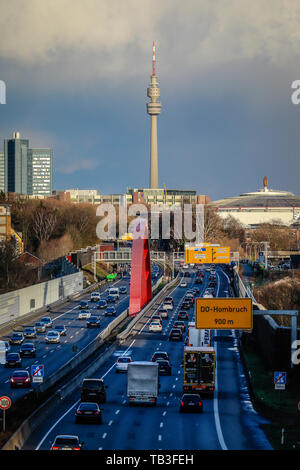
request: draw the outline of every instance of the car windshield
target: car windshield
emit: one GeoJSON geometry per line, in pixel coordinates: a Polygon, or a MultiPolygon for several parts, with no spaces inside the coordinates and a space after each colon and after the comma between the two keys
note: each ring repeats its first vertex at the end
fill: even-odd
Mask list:
{"type": "Polygon", "coordinates": [[[84,380],[83,387],[86,387],[90,389],[98,389],[98,388],[103,386],[103,383],[98,381],[88,380],[86,380],[85,382],[84,380]]]}
{"type": "Polygon", "coordinates": [[[34,347],[33,344],[34,343],[26,343],[22,345],[21,349],[32,348],[34,347]]]}
{"type": "Polygon", "coordinates": [[[127,363],[131,362],[131,359],[127,357],[121,357],[123,358],[119,358],[118,361],[120,363],[127,363]]]}
{"type": "Polygon", "coordinates": [[[15,360],[13,359],[18,359],[19,357],[18,353],[10,353],[7,355],[7,359],[10,359],[15,360]]]}
{"type": "Polygon", "coordinates": [[[28,377],[28,375],[29,375],[27,371],[16,371],[15,373],[14,371],[13,377],[28,377]]]}
{"type": "Polygon", "coordinates": [[[90,319],[90,321],[97,321],[98,319],[99,318],[95,316],[91,316],[90,319]]]}
{"type": "Polygon", "coordinates": [[[79,407],[80,410],[98,410],[98,406],[97,403],[81,403],[79,407]]]}
{"type": "Polygon", "coordinates": [[[57,332],[53,331],[51,332],[50,333],[49,331],[48,336],[56,336],[59,334],[57,332]]]}
{"type": "Polygon", "coordinates": [[[22,333],[13,333],[12,337],[17,338],[21,337],[20,338],[23,336],[22,333]]]}
{"type": "Polygon", "coordinates": [[[55,439],[55,444],[58,445],[77,445],[78,443],[78,439],[76,438],[60,437],[55,439]]]}

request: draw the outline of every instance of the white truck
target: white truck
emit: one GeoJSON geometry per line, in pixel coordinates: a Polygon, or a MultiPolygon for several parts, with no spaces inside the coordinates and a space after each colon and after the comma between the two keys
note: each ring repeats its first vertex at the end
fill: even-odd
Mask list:
{"type": "Polygon", "coordinates": [[[188,332],[186,338],[186,344],[187,346],[198,347],[210,347],[211,345],[211,330],[207,329],[197,329],[194,322],[189,322],[188,327],[188,332]]]}
{"type": "Polygon", "coordinates": [[[109,288],[107,292],[108,292],[108,295],[114,296],[116,300],[119,300],[120,293],[119,292],[119,288],[114,287],[110,287],[112,288],[109,288]]]}
{"type": "Polygon", "coordinates": [[[127,395],[129,399],[129,404],[141,403],[147,404],[156,405],[159,388],[159,368],[158,363],[154,362],[140,361],[136,361],[128,364],[127,375],[127,395]]]}

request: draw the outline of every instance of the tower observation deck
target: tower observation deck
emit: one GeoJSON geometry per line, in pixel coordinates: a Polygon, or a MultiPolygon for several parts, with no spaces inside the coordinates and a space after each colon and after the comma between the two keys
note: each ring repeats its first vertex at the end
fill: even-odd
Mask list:
{"type": "Polygon", "coordinates": [[[160,90],[156,75],[155,41],[153,43],[153,49],[152,70],[151,81],[149,86],[147,89],[147,96],[152,100],[149,102],[147,102],[147,112],[151,117],[151,128],[150,151],[150,189],[158,189],[158,164],[157,141],[157,117],[161,111],[161,104],[158,100],[160,96],[160,90]]]}

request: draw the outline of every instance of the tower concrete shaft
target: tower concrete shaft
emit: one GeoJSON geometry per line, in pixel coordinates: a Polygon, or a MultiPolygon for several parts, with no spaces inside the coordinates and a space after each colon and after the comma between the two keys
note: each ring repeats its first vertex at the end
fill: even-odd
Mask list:
{"type": "Polygon", "coordinates": [[[150,189],[158,189],[158,163],[157,140],[157,117],[161,111],[161,103],[157,101],[160,96],[160,89],[157,81],[155,64],[156,66],[155,51],[155,44],[153,41],[153,53],[151,82],[147,90],[147,96],[152,100],[149,102],[147,102],[147,112],[151,117],[151,128],[150,151],[150,189]]]}

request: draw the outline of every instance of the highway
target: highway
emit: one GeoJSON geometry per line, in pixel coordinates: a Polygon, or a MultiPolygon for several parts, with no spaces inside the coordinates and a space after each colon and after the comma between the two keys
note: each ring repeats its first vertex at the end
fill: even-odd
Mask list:
{"type": "MultiPolygon", "coordinates": [[[[37,333],[37,337],[33,339],[29,338],[25,338],[24,342],[34,342],[36,349],[36,358],[23,357],[20,369],[27,370],[30,374],[32,364],[44,365],[44,374],[45,378],[54,373],[63,365],[73,358],[75,354],[81,350],[87,345],[102,331],[106,328],[111,321],[127,309],[129,306],[130,276],[118,280],[105,286],[100,286],[97,291],[101,293],[101,299],[107,299],[107,288],[114,286],[118,287],[122,286],[126,286],[127,290],[127,294],[120,294],[120,298],[116,302],[107,304],[112,305],[116,307],[116,316],[104,316],[105,309],[97,309],[97,302],[89,302],[89,311],[93,314],[99,316],[101,320],[101,324],[100,328],[86,328],[86,320],[79,320],[78,315],[80,311],[79,306],[81,300],[90,301],[90,293],[87,293],[68,303],[56,308],[40,316],[49,316],[53,322],[53,326],[58,325],[64,325],[66,329],[66,336],[61,336],[59,344],[47,344],[45,340],[45,334],[53,328],[46,328],[46,333],[37,333]]],[[[11,389],[10,384],[10,376],[13,371],[19,369],[11,368],[6,368],[1,362],[0,367],[0,375],[1,391],[2,395],[8,395],[13,402],[22,396],[28,393],[28,389],[21,388],[17,389],[11,389]]],[[[19,327],[15,329],[21,331],[25,326],[33,326],[38,319],[29,322],[24,319],[22,328],[19,327]]],[[[21,345],[11,345],[9,352],[18,352],[21,345]]],[[[1,341],[8,341],[11,332],[1,336],[1,341]]],[[[35,383],[31,383],[31,388],[35,389],[38,385],[35,383]]],[[[160,268],[158,272],[158,277],[162,276],[160,268]]]]}
{"type": "MultiPolygon", "coordinates": [[[[182,366],[184,342],[168,342],[168,335],[177,316],[178,309],[187,289],[195,285],[195,272],[191,272],[191,277],[185,278],[188,284],[187,288],[176,287],[171,294],[174,300],[174,309],[170,314],[168,319],[163,319],[163,331],[159,333],[149,332],[147,322],[138,334],[127,341],[93,376],[103,378],[107,387],[107,401],[103,406],[103,424],[75,424],[75,410],[80,401],[80,390],[62,402],[52,415],[43,421],[24,444],[23,449],[38,450],[49,449],[56,435],[61,434],[78,435],[84,443],[84,449],[91,450],[250,450],[272,449],[259,426],[266,420],[253,410],[248,394],[244,376],[237,348],[237,338],[232,330],[213,331],[213,344],[216,349],[217,360],[216,375],[216,389],[214,398],[203,398],[203,414],[179,414],[179,404],[182,393],[182,384],[183,370],[182,366]],[[115,362],[118,356],[125,353],[131,356],[133,360],[151,360],[152,354],[158,350],[168,352],[172,368],[172,376],[161,376],[161,386],[156,407],[138,406],[129,406],[126,394],[126,373],[115,373],[115,362]]],[[[228,276],[224,270],[216,267],[216,296],[225,297],[231,294],[228,276]]],[[[209,274],[205,273],[203,284],[199,286],[201,296],[208,286],[209,274]]],[[[189,312],[189,322],[194,319],[193,307],[189,312]]]]}

